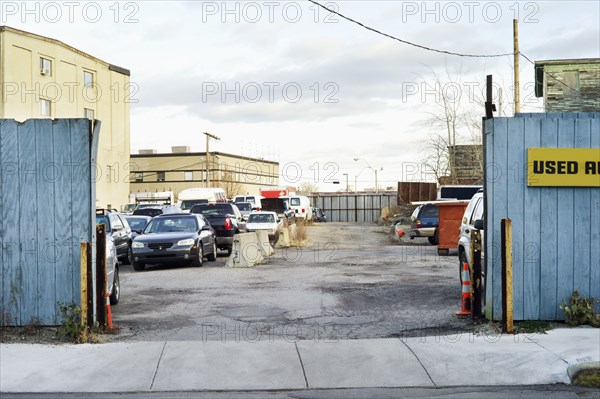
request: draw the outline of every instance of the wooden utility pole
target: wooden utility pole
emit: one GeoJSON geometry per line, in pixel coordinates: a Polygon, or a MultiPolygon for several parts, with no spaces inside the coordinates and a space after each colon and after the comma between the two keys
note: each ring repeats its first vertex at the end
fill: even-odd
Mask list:
{"type": "Polygon", "coordinates": [[[203,132],[206,137],[206,188],[210,187],[209,168],[209,139],[221,140],[220,139],[220,138],[207,132],[203,132]]]}
{"type": "Polygon", "coordinates": [[[520,91],[519,68],[519,53],[518,30],[518,20],[513,18],[513,25],[514,59],[514,110],[515,114],[520,112],[520,91]]]}

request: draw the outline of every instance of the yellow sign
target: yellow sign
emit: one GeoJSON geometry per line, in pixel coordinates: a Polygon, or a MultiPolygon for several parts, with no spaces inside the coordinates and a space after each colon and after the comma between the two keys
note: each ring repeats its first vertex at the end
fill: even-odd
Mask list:
{"type": "Polygon", "coordinates": [[[527,182],[528,186],[551,186],[574,187],[600,187],[600,148],[528,148],[528,167],[527,182]]]}

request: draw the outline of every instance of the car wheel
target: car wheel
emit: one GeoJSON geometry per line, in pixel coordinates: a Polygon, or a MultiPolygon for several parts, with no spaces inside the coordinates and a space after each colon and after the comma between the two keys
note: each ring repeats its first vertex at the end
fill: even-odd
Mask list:
{"type": "Polygon", "coordinates": [[[134,270],[137,271],[143,271],[145,268],[145,264],[140,262],[133,261],[132,264],[134,270]]]}
{"type": "Polygon", "coordinates": [[[119,303],[120,295],[120,285],[119,272],[118,267],[115,266],[114,273],[112,288],[110,295],[110,303],[111,305],[115,305],[119,303]]]}
{"type": "Polygon", "coordinates": [[[210,261],[216,261],[217,257],[217,249],[216,244],[213,240],[212,250],[211,254],[207,255],[207,260],[210,261]]]}
{"type": "Polygon", "coordinates": [[[429,241],[431,245],[437,245],[439,244],[438,237],[438,231],[436,228],[436,230],[433,237],[428,237],[428,241],[429,241]]]}
{"type": "Polygon", "coordinates": [[[127,254],[123,260],[123,264],[128,265],[132,264],[133,257],[131,243],[129,243],[128,247],[127,254]]]}
{"type": "Polygon", "coordinates": [[[203,265],[203,260],[204,254],[202,244],[200,243],[198,251],[198,256],[197,258],[193,260],[193,266],[198,267],[202,267],[203,265]]]}

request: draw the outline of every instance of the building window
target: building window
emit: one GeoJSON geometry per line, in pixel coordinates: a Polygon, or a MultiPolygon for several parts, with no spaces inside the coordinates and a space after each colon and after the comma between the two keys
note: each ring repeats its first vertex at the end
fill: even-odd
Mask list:
{"type": "Polygon", "coordinates": [[[112,172],[112,167],[111,165],[107,165],[107,172],[106,181],[110,183],[111,181],[112,183],[111,178],[113,171],[112,172]]]}
{"type": "Polygon", "coordinates": [[[93,87],[93,83],[94,83],[93,79],[93,75],[91,72],[85,71],[83,72],[84,82],[84,87],[93,87]]]}
{"type": "Polygon", "coordinates": [[[191,171],[185,171],[184,174],[184,180],[187,181],[192,181],[193,179],[193,172],[191,171]]]}
{"type": "Polygon", "coordinates": [[[165,180],[165,173],[164,171],[162,172],[157,172],[156,175],[156,180],[159,182],[164,182],[165,180]]]}
{"type": "Polygon", "coordinates": [[[143,172],[136,172],[135,175],[135,182],[143,182],[143,172]]]}
{"type": "Polygon", "coordinates": [[[577,95],[579,94],[580,86],[579,71],[566,71],[563,75],[563,95],[568,97],[577,95]]]}
{"type": "Polygon", "coordinates": [[[48,59],[40,57],[40,74],[46,76],[52,76],[52,61],[48,59]]]}
{"type": "Polygon", "coordinates": [[[84,117],[88,119],[93,120],[94,118],[94,110],[86,108],[84,108],[84,117]]]}
{"type": "Polygon", "coordinates": [[[43,116],[50,117],[51,115],[51,101],[46,99],[40,99],[40,114],[43,116]]]}

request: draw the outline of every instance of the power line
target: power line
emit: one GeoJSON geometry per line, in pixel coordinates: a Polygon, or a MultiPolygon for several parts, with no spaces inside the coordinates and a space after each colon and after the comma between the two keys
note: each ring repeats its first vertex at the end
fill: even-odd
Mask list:
{"type": "Polygon", "coordinates": [[[468,54],[432,48],[405,40],[383,32],[362,23],[325,6],[314,0],[307,0],[310,2],[348,21],[358,25],[363,28],[401,43],[425,50],[450,55],[474,58],[492,58],[508,56],[513,56],[514,52],[499,54],[468,54]]]}
{"type": "MultiPolygon", "coordinates": [[[[572,87],[571,87],[551,74],[543,70],[543,74],[551,78],[566,87],[580,94],[582,93],[579,90],[572,87]]],[[[535,68],[535,62],[531,60],[531,59],[521,52],[519,52],[519,56],[520,55],[526,60],[531,63],[535,68]]],[[[534,69],[535,82],[536,84],[541,83],[543,82],[537,82],[537,76],[535,75],[535,71],[534,69]]]]}

